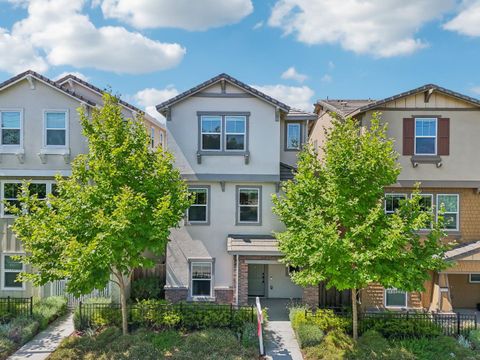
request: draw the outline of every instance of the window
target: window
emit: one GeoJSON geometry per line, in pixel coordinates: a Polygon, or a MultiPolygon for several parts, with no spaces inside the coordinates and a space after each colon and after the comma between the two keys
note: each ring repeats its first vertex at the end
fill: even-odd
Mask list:
{"type": "Polygon", "coordinates": [[[21,115],[20,111],[0,111],[1,121],[1,134],[0,141],[2,146],[21,146],[21,115]]]}
{"type": "Polygon", "coordinates": [[[246,122],[246,117],[242,116],[225,116],[226,125],[225,136],[226,150],[238,150],[245,151],[246,122]]]}
{"type": "MultiPolygon", "coordinates": [[[[429,212],[431,213],[433,209],[433,195],[431,194],[420,194],[420,200],[419,204],[422,211],[425,212],[429,212]]],[[[432,225],[431,221],[426,223],[422,229],[425,230],[425,229],[429,229],[433,226],[432,225]]]]}
{"type": "Polygon", "coordinates": [[[14,255],[7,255],[3,254],[3,283],[2,285],[4,290],[24,290],[24,283],[16,281],[18,274],[24,270],[22,262],[14,260],[12,257],[14,255]]]}
{"type": "Polygon", "coordinates": [[[446,230],[458,230],[459,201],[459,197],[458,194],[437,194],[437,216],[443,205],[444,209],[444,213],[443,215],[444,221],[444,225],[446,230]]]}
{"type": "Polygon", "coordinates": [[[212,262],[191,262],[191,297],[211,297],[212,291],[212,262]]]}
{"type": "Polygon", "coordinates": [[[469,274],[469,282],[472,283],[480,283],[480,273],[473,273],[469,274]]]}
{"type": "Polygon", "coordinates": [[[67,113],[64,111],[45,111],[45,146],[61,147],[65,147],[67,139],[67,113]]]}
{"type": "Polygon", "coordinates": [[[287,123],[286,145],[286,149],[289,150],[298,150],[300,149],[301,141],[301,127],[299,123],[287,123]]]}
{"type": "Polygon", "coordinates": [[[400,206],[401,201],[406,199],[406,195],[404,194],[386,194],[385,197],[385,213],[388,214],[393,214],[400,206]]]}
{"type": "Polygon", "coordinates": [[[155,131],[154,127],[151,127],[150,144],[151,148],[154,148],[155,146],[155,131]]]}
{"type": "Polygon", "coordinates": [[[208,193],[209,189],[205,187],[206,188],[190,188],[189,190],[194,198],[194,202],[188,210],[188,223],[208,223],[209,219],[208,218],[208,193]]]}
{"type": "Polygon", "coordinates": [[[221,151],[221,146],[222,120],[221,116],[201,116],[201,149],[209,151],[221,151]]]}
{"type": "MultiPolygon", "coordinates": [[[[13,181],[9,182],[2,182],[2,200],[12,207],[14,205],[19,206],[19,202],[17,198],[21,190],[22,183],[19,181],[13,181]]],[[[46,200],[48,193],[54,191],[56,184],[51,182],[46,183],[38,182],[32,182],[29,186],[30,193],[37,195],[38,199],[42,200],[46,200]]],[[[3,209],[2,216],[9,217],[13,216],[12,212],[8,211],[4,203],[1,208],[3,209]]]]}
{"type": "Polygon", "coordinates": [[[163,132],[160,131],[160,146],[163,147],[164,145],[163,132]]]}
{"type": "Polygon", "coordinates": [[[405,291],[399,290],[395,288],[391,288],[389,289],[385,289],[385,307],[400,308],[408,307],[407,306],[407,294],[405,291]]]}
{"type": "Polygon", "coordinates": [[[237,195],[238,199],[237,222],[241,224],[243,223],[252,224],[260,224],[260,201],[261,196],[260,188],[247,188],[239,187],[237,195]]]}
{"type": "Polygon", "coordinates": [[[433,118],[416,118],[415,121],[415,155],[435,155],[437,151],[437,119],[433,118]]]}

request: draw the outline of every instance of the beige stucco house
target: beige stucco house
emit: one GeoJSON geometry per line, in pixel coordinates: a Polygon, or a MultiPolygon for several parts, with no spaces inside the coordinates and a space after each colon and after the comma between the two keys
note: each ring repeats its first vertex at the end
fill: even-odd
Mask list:
{"type": "Polygon", "coordinates": [[[176,166],[189,184],[191,192],[195,194],[195,203],[190,207],[180,228],[172,231],[167,250],[166,298],[173,301],[186,300],[214,301],[221,303],[246,304],[249,296],[259,296],[267,298],[301,298],[309,293],[291,282],[288,268],[279,262],[282,255],[279,251],[273,233],[284,228],[272,212],[272,196],[279,193],[281,180],[291,177],[298,152],[307,139],[307,128],[317,117],[313,114],[298,111],[226,74],[221,74],[157,106],[157,110],[166,117],[169,140],[168,148],[175,156],[176,166]]]}
{"type": "MultiPolygon", "coordinates": [[[[449,240],[455,240],[458,246],[447,253],[447,259],[454,261],[454,265],[441,273],[431,273],[431,280],[425,284],[425,291],[421,293],[407,293],[399,289],[387,289],[374,285],[361,293],[362,306],[366,309],[424,309],[434,311],[450,311],[457,308],[475,308],[480,302],[480,164],[478,157],[480,126],[480,101],[435,85],[429,84],[379,101],[367,100],[319,100],[315,108],[318,118],[310,133],[310,141],[320,149],[324,139],[323,128],[330,126],[333,112],[343,118],[353,117],[359,120],[362,126],[368,126],[373,112],[380,112],[382,121],[388,124],[388,135],[395,140],[395,147],[400,156],[399,160],[402,170],[397,182],[385,190],[385,213],[396,211],[398,200],[410,195],[415,182],[420,182],[424,205],[436,212],[441,203],[445,205],[446,232],[449,240]]],[[[343,296],[330,289],[330,297],[325,296],[320,286],[320,299],[324,299],[326,306],[331,302],[341,302],[343,296]]]]}
{"type": "MultiPolygon", "coordinates": [[[[63,293],[66,284],[60,282],[35,289],[30,283],[15,282],[17,274],[24,269],[24,265],[12,259],[11,255],[21,255],[23,251],[21,242],[16,239],[9,227],[15,220],[3,205],[3,201],[14,202],[20,185],[23,180],[29,180],[40,198],[52,192],[56,173],[67,177],[71,172],[71,162],[78,154],[85,153],[88,149],[86,140],[83,136],[77,109],[83,106],[88,115],[93,108],[102,104],[101,90],[88,83],[70,75],[58,81],[53,81],[33,71],[26,71],[0,84],[0,258],[0,297],[10,296],[19,297],[58,295],[63,293]]],[[[165,141],[165,128],[153,117],[145,116],[145,122],[148,129],[152,129],[152,146],[156,146],[165,141]]],[[[122,102],[125,117],[133,118],[138,114],[144,115],[142,111],[127,103],[122,102]]],[[[102,290],[102,294],[116,295],[115,289],[109,288],[102,290]]]]}

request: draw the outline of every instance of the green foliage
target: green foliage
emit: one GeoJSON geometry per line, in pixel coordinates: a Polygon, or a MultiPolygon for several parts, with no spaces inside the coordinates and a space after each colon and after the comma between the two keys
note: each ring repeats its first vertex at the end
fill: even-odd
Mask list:
{"type": "Polygon", "coordinates": [[[49,323],[50,323],[67,312],[67,298],[60,296],[54,296],[37,300],[39,301],[34,302],[33,311],[33,315],[35,319],[39,322],[41,330],[42,329],[46,328],[49,323]]]}
{"type": "Polygon", "coordinates": [[[412,353],[402,348],[395,348],[378,332],[370,330],[364,333],[357,342],[352,352],[347,357],[352,360],[376,360],[374,359],[383,360],[415,360],[416,358],[412,353]]]}
{"type": "Polygon", "coordinates": [[[340,330],[334,330],[325,335],[324,339],[320,345],[313,347],[305,349],[305,360],[341,360],[346,359],[348,354],[352,351],[354,344],[353,340],[342,331],[340,330]]]}
{"type": "Polygon", "coordinates": [[[393,313],[391,317],[386,314],[382,314],[382,316],[366,318],[362,320],[362,326],[363,330],[373,330],[378,332],[388,339],[417,338],[429,338],[439,336],[443,334],[441,327],[428,319],[418,319],[412,318],[408,319],[395,317],[393,313]]]}
{"type": "Polygon", "coordinates": [[[293,329],[296,330],[298,329],[300,325],[308,323],[307,322],[306,315],[305,315],[307,310],[309,310],[305,307],[293,307],[289,309],[289,318],[293,329]]]}
{"type": "Polygon", "coordinates": [[[182,319],[179,311],[173,307],[169,306],[167,302],[162,300],[144,300],[137,302],[131,311],[132,320],[137,326],[142,327],[159,329],[166,328],[172,328],[178,326],[182,319]]]}
{"type": "Polygon", "coordinates": [[[304,348],[305,347],[311,347],[320,344],[324,336],[324,332],[317,326],[312,324],[301,324],[296,331],[297,339],[299,343],[300,347],[304,348]]]}
{"type": "Polygon", "coordinates": [[[309,311],[304,307],[292,307],[289,312],[289,316],[293,329],[296,330],[303,324],[311,324],[316,326],[324,332],[328,332],[332,330],[339,330],[348,331],[351,327],[351,321],[344,316],[337,315],[331,309],[318,309],[313,313],[309,311]]]}
{"type": "Polygon", "coordinates": [[[469,334],[468,339],[471,343],[474,348],[478,350],[480,350],[480,330],[471,330],[469,334]]]}
{"type": "Polygon", "coordinates": [[[241,330],[241,340],[242,346],[246,347],[247,348],[258,346],[258,341],[257,325],[253,323],[245,323],[242,329],[241,330]]]}
{"type": "Polygon", "coordinates": [[[158,277],[148,277],[144,278],[138,279],[132,282],[131,294],[131,298],[134,300],[159,299],[163,293],[163,287],[158,277]]]}

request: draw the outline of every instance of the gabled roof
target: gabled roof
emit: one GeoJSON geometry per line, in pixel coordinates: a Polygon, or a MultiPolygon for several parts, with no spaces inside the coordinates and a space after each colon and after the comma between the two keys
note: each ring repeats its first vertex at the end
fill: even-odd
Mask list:
{"type": "Polygon", "coordinates": [[[26,71],[21,73],[1,83],[0,84],[0,91],[24,79],[33,78],[67,95],[68,96],[73,98],[83,103],[87,104],[91,106],[96,106],[95,103],[79,95],[72,91],[61,86],[57,83],[42,75],[36,72],[31,70],[26,71]]]}
{"type": "Polygon", "coordinates": [[[323,100],[318,100],[316,104],[316,110],[319,105],[324,108],[328,111],[334,112],[344,118],[356,110],[364,106],[371,104],[375,102],[375,100],[369,99],[325,99],[323,100]]]}
{"type": "Polygon", "coordinates": [[[313,113],[293,108],[291,108],[287,114],[287,120],[317,120],[317,115],[313,113]]]}
{"type": "Polygon", "coordinates": [[[191,96],[201,91],[206,88],[223,80],[237,86],[242,89],[248,93],[273,105],[278,107],[286,112],[290,110],[289,106],[275,99],[252,87],[244,83],[225,73],[222,73],[180,94],[156,106],[157,111],[161,112],[170,106],[179,102],[190,96],[191,96]]]}
{"type": "Polygon", "coordinates": [[[476,254],[480,252],[480,241],[475,241],[473,242],[460,244],[445,253],[445,259],[448,260],[457,260],[468,256],[476,254]]]}
{"type": "Polygon", "coordinates": [[[434,84],[427,84],[408,91],[406,91],[398,94],[381,100],[376,101],[370,104],[365,105],[359,108],[352,113],[354,115],[368,111],[376,108],[382,105],[395,100],[422,92],[438,92],[464,101],[476,106],[480,106],[480,100],[439,86],[434,84]]]}

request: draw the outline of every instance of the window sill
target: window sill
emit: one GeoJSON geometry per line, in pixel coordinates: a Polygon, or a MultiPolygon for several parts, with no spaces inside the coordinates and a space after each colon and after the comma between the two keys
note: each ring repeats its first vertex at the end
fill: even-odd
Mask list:
{"type": "Polygon", "coordinates": [[[420,164],[435,164],[438,169],[442,166],[442,159],[440,156],[436,155],[415,155],[410,158],[413,167],[415,168],[416,167],[420,164]]]}
{"type": "Polygon", "coordinates": [[[249,164],[250,155],[249,151],[227,151],[223,150],[219,151],[212,151],[198,150],[196,154],[198,164],[201,164],[202,158],[204,156],[243,156],[245,159],[245,164],[249,164]]]}
{"type": "Polygon", "coordinates": [[[263,224],[260,222],[237,222],[236,221],[235,226],[260,226],[263,224]]]}
{"type": "Polygon", "coordinates": [[[0,146],[0,154],[10,154],[17,155],[22,154],[22,156],[25,152],[24,148],[19,146],[0,146]]]}
{"type": "Polygon", "coordinates": [[[194,297],[190,296],[187,298],[187,302],[215,302],[216,300],[216,298],[215,297],[205,296],[196,296],[194,297]]]}
{"type": "Polygon", "coordinates": [[[56,155],[63,156],[65,162],[67,165],[70,161],[70,148],[64,147],[46,147],[41,149],[38,155],[40,158],[42,163],[44,164],[48,161],[46,157],[49,155],[56,155]]]}

